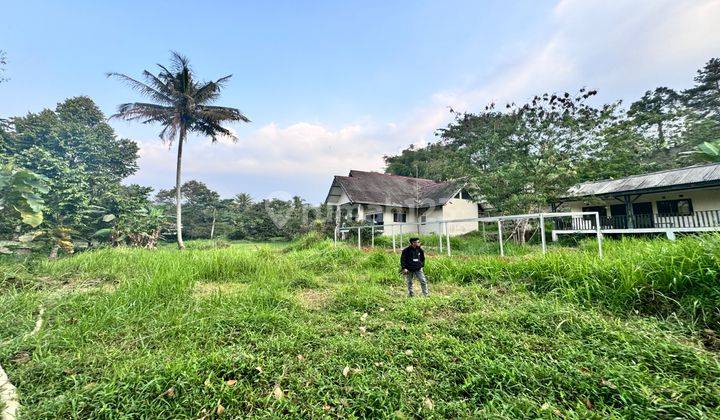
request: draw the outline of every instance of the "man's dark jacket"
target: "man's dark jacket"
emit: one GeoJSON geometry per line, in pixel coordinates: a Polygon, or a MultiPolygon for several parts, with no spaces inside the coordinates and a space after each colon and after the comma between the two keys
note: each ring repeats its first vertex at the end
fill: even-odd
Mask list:
{"type": "Polygon", "coordinates": [[[401,256],[401,269],[406,269],[411,272],[415,272],[418,271],[424,267],[425,257],[424,252],[420,246],[416,248],[409,246],[403,250],[401,256]]]}

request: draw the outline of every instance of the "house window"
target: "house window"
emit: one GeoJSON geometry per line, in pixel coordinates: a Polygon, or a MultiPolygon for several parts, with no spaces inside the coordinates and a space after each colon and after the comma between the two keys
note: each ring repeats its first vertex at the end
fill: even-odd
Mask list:
{"type": "Polygon", "coordinates": [[[394,210],[393,213],[393,222],[400,223],[406,223],[407,221],[407,212],[403,210],[394,210]]]}
{"type": "Polygon", "coordinates": [[[376,213],[372,214],[369,214],[365,216],[365,218],[366,222],[374,224],[383,224],[383,213],[376,213]]]}
{"type": "Polygon", "coordinates": [[[427,216],[423,215],[420,219],[421,223],[426,223],[427,219],[427,216]]]}
{"type": "Polygon", "coordinates": [[[657,208],[658,214],[663,215],[678,215],[683,216],[688,215],[692,215],[693,211],[692,203],[690,199],[679,199],[677,200],[665,200],[657,202],[657,208]]]}

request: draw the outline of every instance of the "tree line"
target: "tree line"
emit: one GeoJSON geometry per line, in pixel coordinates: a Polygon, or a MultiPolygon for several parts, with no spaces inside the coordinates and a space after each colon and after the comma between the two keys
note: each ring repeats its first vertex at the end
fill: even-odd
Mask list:
{"type": "MultiPolygon", "coordinates": [[[[239,194],[232,199],[224,199],[201,182],[193,180],[182,183],[182,148],[189,132],[201,134],[215,142],[219,136],[232,137],[231,131],[220,124],[227,122],[250,122],[238,109],[214,105],[230,75],[210,82],[199,82],[186,57],[173,52],[169,66],[158,65],[160,72],[143,71],[144,82],[118,72],[107,75],[123,82],[152,101],[120,104],[114,118],[161,125],[159,137],[165,142],[177,144],[176,187],[170,190],[161,190],[153,197],[151,188],[135,184],[125,185],[121,182],[138,170],[138,146],[133,140],[118,137],[97,105],[88,97],[83,96],[67,99],[55,108],[0,121],[0,253],[9,253],[20,249],[47,248],[52,258],[61,251],[72,253],[80,245],[89,247],[104,244],[154,247],[162,240],[174,235],[180,248],[184,248],[183,235],[190,238],[228,237],[234,239],[268,240],[274,238],[289,239],[314,229],[322,231],[328,228],[319,218],[325,209],[310,206],[298,196],[290,200],[268,199],[254,202],[248,194],[239,194]]],[[[4,70],[5,54],[0,50],[0,70],[4,70]]]]}
{"type": "Polygon", "coordinates": [[[436,132],[439,140],[423,148],[411,146],[395,156],[385,156],[387,173],[441,180],[467,178],[470,189],[499,212],[518,213],[537,211],[556,201],[576,182],[615,178],[653,171],[676,168],[710,160],[720,161],[720,58],[711,58],[695,75],[692,86],[680,91],[662,86],[648,91],[627,107],[620,101],[598,106],[593,104],[597,97],[597,90],[582,88],[578,92],[548,93],[536,95],[524,104],[490,104],[480,112],[457,112],[451,109],[453,121],[436,132]]]}
{"type": "MultiPolygon", "coordinates": [[[[154,195],[152,188],[135,184],[126,185],[121,182],[138,170],[138,144],[132,140],[118,137],[97,105],[88,97],[81,96],[65,100],[55,108],[8,119],[0,127],[0,252],[10,252],[14,249],[45,249],[54,257],[60,252],[72,253],[76,248],[104,244],[155,247],[159,241],[171,239],[175,232],[176,189],[160,190],[154,195]]],[[[224,199],[202,182],[191,180],[181,185],[181,198],[184,209],[183,233],[189,238],[225,238],[254,240],[289,239],[310,231],[327,229],[320,220],[323,209],[311,206],[298,196],[290,200],[270,199],[255,201],[247,194],[241,193],[230,199],[224,199]]]]}

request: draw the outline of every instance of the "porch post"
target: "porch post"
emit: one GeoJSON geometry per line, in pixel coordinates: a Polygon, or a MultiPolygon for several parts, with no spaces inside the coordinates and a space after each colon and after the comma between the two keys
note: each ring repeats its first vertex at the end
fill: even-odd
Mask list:
{"type": "Polygon", "coordinates": [[[599,213],[595,213],[596,225],[596,235],[598,243],[598,252],[599,258],[603,259],[602,238],[602,234],[601,230],[599,213]]]}
{"type": "Polygon", "coordinates": [[[630,199],[630,196],[627,195],[623,197],[625,206],[625,210],[627,223],[627,228],[629,229],[633,229],[635,224],[634,221],[634,215],[632,203],[630,199]]]}

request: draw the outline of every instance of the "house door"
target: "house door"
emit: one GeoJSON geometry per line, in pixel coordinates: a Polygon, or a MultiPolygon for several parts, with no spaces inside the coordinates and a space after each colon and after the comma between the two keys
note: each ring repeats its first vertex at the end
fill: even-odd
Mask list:
{"type": "Polygon", "coordinates": [[[636,228],[650,228],[654,227],[652,204],[651,202],[643,202],[641,203],[634,203],[633,206],[634,219],[636,228]]]}

